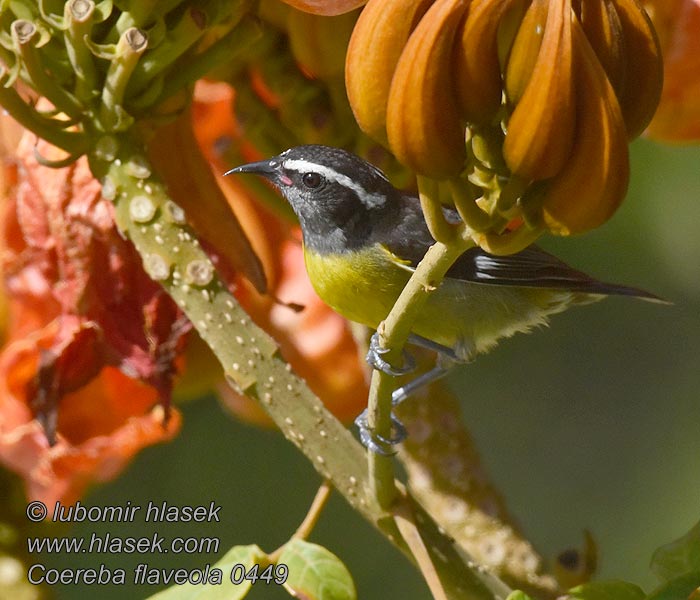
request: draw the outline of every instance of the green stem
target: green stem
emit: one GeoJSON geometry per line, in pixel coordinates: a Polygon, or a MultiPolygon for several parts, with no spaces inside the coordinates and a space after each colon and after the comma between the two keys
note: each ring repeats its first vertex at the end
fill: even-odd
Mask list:
{"type": "MultiPolygon", "coordinates": [[[[372,374],[369,391],[367,412],[369,429],[373,434],[387,439],[391,438],[392,430],[391,412],[392,408],[392,393],[395,388],[395,382],[393,378],[375,369],[372,374]]],[[[378,505],[387,511],[396,500],[398,493],[394,480],[393,461],[390,456],[385,456],[371,451],[367,453],[368,463],[368,474],[371,486],[371,492],[378,505]]]]}
{"type": "MultiPolygon", "coordinates": [[[[304,519],[290,539],[290,541],[294,539],[305,540],[310,536],[324,509],[328,501],[333,490],[332,483],[328,480],[324,480],[316,494],[312,503],[304,519]]],[[[277,563],[288,542],[284,542],[286,543],[267,556],[272,565],[277,563]]]]}
{"type": "Polygon", "coordinates": [[[448,181],[448,186],[451,193],[454,204],[462,220],[473,230],[477,232],[489,231],[493,226],[495,220],[479,208],[474,199],[468,194],[465,182],[459,178],[453,178],[448,181]]]}
{"type": "MultiPolygon", "coordinates": [[[[447,223],[437,198],[438,188],[431,179],[419,178],[419,186],[421,202],[429,228],[434,238],[440,240],[431,247],[419,264],[388,315],[378,329],[380,347],[390,350],[382,357],[391,364],[399,364],[404,346],[410,333],[411,328],[427,299],[429,293],[439,285],[448,269],[465,250],[474,245],[464,226],[456,227],[447,223]]],[[[392,430],[391,419],[391,398],[395,383],[394,378],[376,369],[372,374],[368,404],[368,424],[374,435],[389,438],[392,430]]],[[[396,498],[390,458],[369,451],[368,462],[372,492],[380,506],[387,509],[396,498]]]]}
{"type": "Polygon", "coordinates": [[[35,45],[39,32],[35,25],[29,21],[19,19],[13,22],[11,27],[13,40],[17,51],[20,55],[31,84],[40,94],[46,98],[59,110],[63,112],[72,119],[78,120],[84,116],[84,108],[78,100],[45,72],[39,50],[35,45]]]}
{"type": "Polygon", "coordinates": [[[78,156],[83,154],[88,150],[89,144],[87,137],[82,133],[67,131],[61,128],[61,121],[44,118],[38,113],[21,98],[14,88],[6,88],[2,83],[5,74],[0,70],[0,105],[17,121],[27,129],[35,133],[55,146],[64,150],[72,155],[78,156]]]}
{"type": "Polygon", "coordinates": [[[452,244],[448,245],[438,242],[431,246],[425,256],[421,261],[384,322],[384,328],[380,332],[380,341],[382,346],[400,352],[406,342],[412,326],[429,295],[441,282],[447,271],[461,254],[476,244],[470,239],[457,238],[452,244]]]}
{"type": "Polygon", "coordinates": [[[264,104],[252,89],[250,82],[243,78],[233,82],[236,92],[236,100],[235,105],[236,115],[245,133],[245,138],[251,142],[263,155],[273,155],[278,153],[282,150],[299,144],[298,138],[280,121],[276,112],[264,104]]]}
{"type": "Polygon", "coordinates": [[[310,535],[318,521],[328,501],[333,490],[331,483],[326,479],[320,487],[305,518],[292,537],[296,539],[307,539],[310,535]]]}
{"type": "Polygon", "coordinates": [[[257,22],[251,18],[246,18],[231,32],[216,42],[205,51],[191,58],[167,77],[156,105],[168,98],[183,88],[199,79],[216,67],[236,59],[239,54],[245,51],[261,37],[261,30],[257,22]]]}
{"type": "MultiPolygon", "coordinates": [[[[167,7],[159,7],[158,4],[166,4],[157,0],[135,0],[129,3],[128,10],[123,11],[120,15],[116,24],[116,30],[119,37],[126,31],[132,27],[141,28],[145,26],[148,18],[152,18],[155,10],[159,16],[163,16],[170,9],[167,7]]],[[[167,4],[178,5],[183,0],[177,0],[167,4]]]]}
{"type": "Polygon", "coordinates": [[[69,26],[64,34],[65,43],[67,55],[76,75],[76,96],[86,104],[91,102],[97,93],[97,73],[94,58],[84,40],[85,36],[89,37],[93,26],[95,6],[94,2],[72,0],[66,4],[64,17],[69,26]]]}
{"type": "Polygon", "coordinates": [[[100,116],[101,125],[105,131],[114,131],[124,128],[127,116],[123,108],[124,92],[131,76],[141,56],[147,48],[148,38],[145,32],[135,28],[131,28],[124,32],[117,45],[116,55],[109,67],[102,93],[102,104],[100,116]]]}
{"type": "MultiPolygon", "coordinates": [[[[449,246],[438,241],[431,247],[421,261],[387,317],[378,330],[380,346],[390,350],[382,357],[391,364],[399,364],[402,354],[402,350],[409,336],[411,328],[427,299],[430,292],[438,286],[449,268],[462,253],[475,244],[469,239],[458,238],[449,246]]],[[[389,417],[391,409],[391,393],[395,386],[394,378],[376,369],[372,374],[368,404],[368,418],[370,427],[374,434],[389,437],[391,433],[391,422],[389,417]]],[[[393,474],[387,465],[389,458],[368,451],[369,468],[373,493],[380,506],[386,508],[395,497],[393,474]]]]}
{"type": "Polygon", "coordinates": [[[439,191],[438,182],[432,179],[421,176],[417,176],[419,195],[422,210],[432,236],[435,240],[446,244],[451,242],[456,236],[458,232],[458,227],[448,223],[442,210],[442,206],[439,200],[439,191]]]}
{"type": "Polygon", "coordinates": [[[189,48],[198,41],[205,31],[200,21],[193,16],[193,12],[199,9],[189,8],[175,27],[169,30],[165,39],[145,57],[134,72],[130,87],[130,96],[136,96],[145,89],[148,84],[166,69],[189,48]]]}

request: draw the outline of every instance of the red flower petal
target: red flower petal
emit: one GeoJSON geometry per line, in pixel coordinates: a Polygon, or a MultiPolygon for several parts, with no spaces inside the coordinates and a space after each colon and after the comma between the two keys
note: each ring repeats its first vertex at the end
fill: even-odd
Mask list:
{"type": "MultiPolygon", "coordinates": [[[[75,500],[91,481],[112,477],[143,447],[174,436],[179,426],[179,415],[168,421],[162,408],[152,410],[156,404],[168,405],[175,366],[189,324],[166,293],[146,275],[134,247],[120,236],[113,222],[112,204],[101,197],[100,184],[94,180],[84,158],[64,170],[40,166],[34,157],[35,136],[26,134],[14,153],[19,167],[17,182],[3,211],[4,271],[9,299],[10,322],[7,342],[0,354],[0,461],[23,475],[31,497],[50,502],[75,500]]],[[[38,152],[50,158],[54,149],[40,142],[38,152]]]]}

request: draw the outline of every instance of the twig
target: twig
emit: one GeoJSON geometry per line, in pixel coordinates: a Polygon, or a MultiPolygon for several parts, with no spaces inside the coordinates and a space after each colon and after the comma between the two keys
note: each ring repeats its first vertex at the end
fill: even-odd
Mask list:
{"type": "MultiPolygon", "coordinates": [[[[294,539],[306,540],[310,535],[318,521],[328,501],[333,490],[332,483],[326,479],[319,488],[305,517],[291,538],[294,539]]],[[[270,562],[274,564],[278,562],[280,556],[286,545],[286,541],[282,546],[268,555],[270,562]]]]}

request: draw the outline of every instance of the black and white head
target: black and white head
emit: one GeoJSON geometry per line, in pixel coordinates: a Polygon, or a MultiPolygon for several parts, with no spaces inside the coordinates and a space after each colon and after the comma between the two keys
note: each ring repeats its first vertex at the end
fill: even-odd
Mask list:
{"type": "Polygon", "coordinates": [[[400,192],[395,189],[379,169],[357,156],[342,149],[318,145],[305,145],[292,148],[270,159],[237,167],[225,173],[254,173],[265,177],[277,187],[299,217],[306,244],[310,246],[330,246],[337,250],[340,245],[347,248],[361,244],[371,229],[373,220],[391,208],[391,204],[400,198],[400,192]]]}

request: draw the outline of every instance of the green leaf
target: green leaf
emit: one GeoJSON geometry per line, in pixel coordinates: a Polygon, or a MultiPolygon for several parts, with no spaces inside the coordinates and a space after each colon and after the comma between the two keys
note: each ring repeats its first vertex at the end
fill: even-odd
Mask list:
{"type": "Polygon", "coordinates": [[[569,591],[567,598],[579,600],[643,600],[645,596],[644,592],[636,585],[622,581],[613,580],[613,581],[592,582],[576,587],[569,591]]]}
{"type": "Polygon", "coordinates": [[[532,600],[532,598],[523,592],[518,590],[517,590],[510,593],[506,599],[507,600],[532,600]]]}
{"type": "Polygon", "coordinates": [[[351,575],[340,559],[324,547],[301,540],[292,540],[284,547],[277,564],[285,564],[289,570],[289,576],[284,586],[293,596],[311,600],[356,600],[356,590],[351,575]]]}
{"type": "Polygon", "coordinates": [[[209,568],[210,577],[207,583],[185,583],[181,585],[174,585],[150,597],[149,600],[239,600],[245,597],[252,587],[252,581],[241,577],[242,582],[235,584],[231,581],[232,571],[237,568],[236,574],[244,574],[256,565],[264,566],[269,562],[266,554],[256,545],[232,547],[222,558],[209,568]],[[220,578],[216,575],[215,568],[220,572],[220,578]]]}
{"type": "Polygon", "coordinates": [[[646,600],[695,600],[700,599],[700,570],[682,575],[667,582],[650,594],[646,600]],[[696,595],[691,596],[695,591],[696,595]]]}
{"type": "Polygon", "coordinates": [[[653,572],[664,581],[671,580],[691,571],[700,571],[700,523],[697,523],[688,533],[676,540],[657,549],[652,558],[651,567],[653,572]]]}

